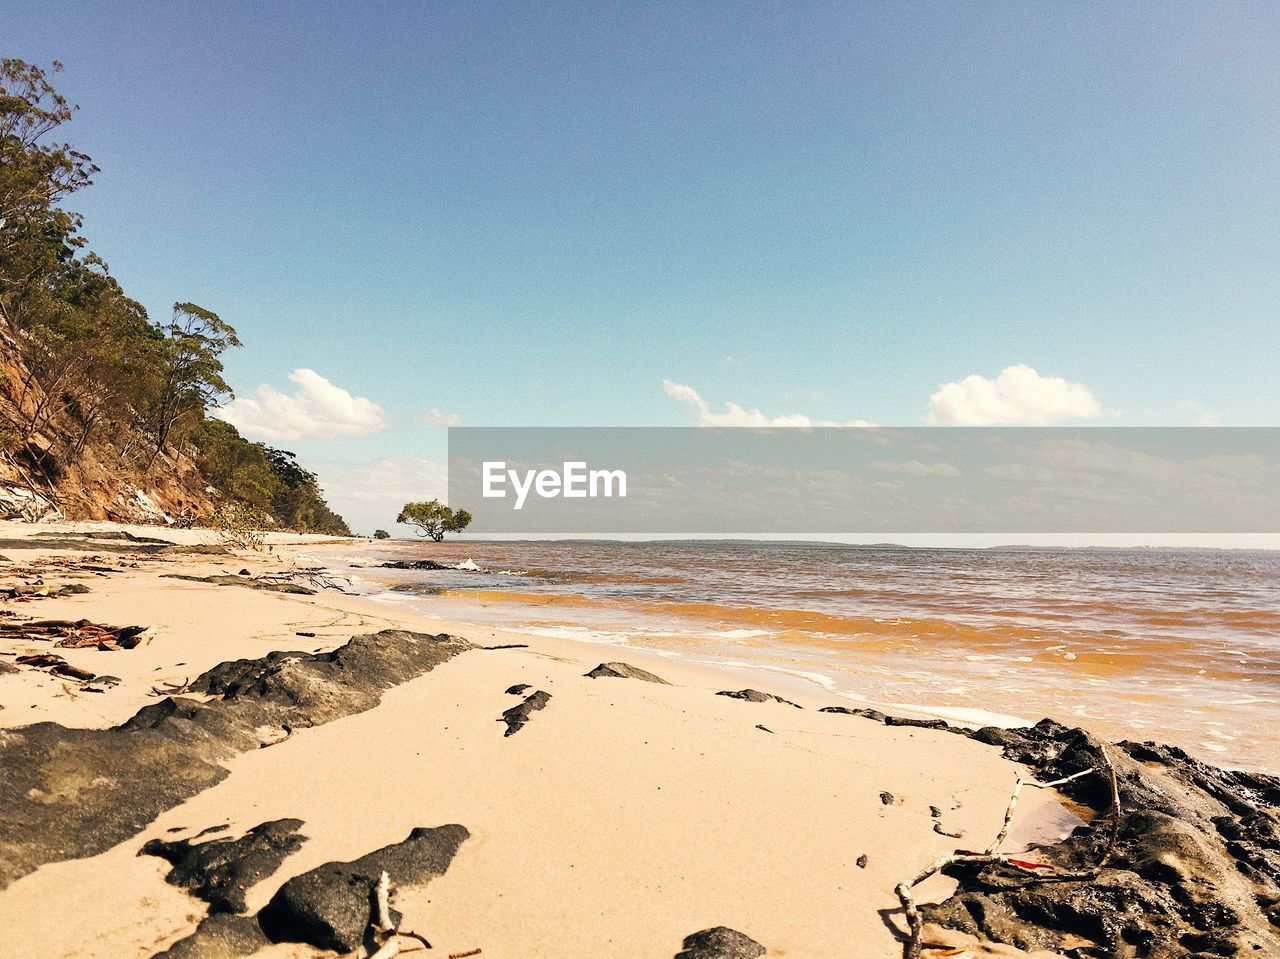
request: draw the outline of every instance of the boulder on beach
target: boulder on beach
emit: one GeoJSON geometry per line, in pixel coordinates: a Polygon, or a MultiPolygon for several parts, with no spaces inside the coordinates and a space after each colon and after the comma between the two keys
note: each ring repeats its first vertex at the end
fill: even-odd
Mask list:
{"type": "Polygon", "coordinates": [[[718,691],[716,695],[757,703],[776,702],[792,706],[796,708],[803,708],[798,704],[773,694],[765,693],[754,689],[748,688],[736,691],[718,691]]]}
{"type": "Polygon", "coordinates": [[[607,677],[635,679],[658,684],[670,685],[670,683],[655,674],[648,671],[623,662],[609,662],[600,664],[584,675],[589,678],[603,678],[607,677]]]}
{"type": "MultiPolygon", "coordinates": [[[[373,890],[385,870],[393,886],[420,884],[445,873],[462,843],[471,835],[463,825],[451,824],[433,828],[415,828],[404,841],[375,851],[351,862],[330,862],[286,881],[259,914],[259,925],[271,942],[296,942],[346,953],[359,947],[370,924],[373,890]]],[[[392,911],[393,924],[400,918],[392,911]]]]}
{"type": "Polygon", "coordinates": [[[720,926],[699,931],[685,938],[682,951],[676,955],[674,959],[757,959],[767,953],[765,947],[744,934],[728,927],[720,926]]]}

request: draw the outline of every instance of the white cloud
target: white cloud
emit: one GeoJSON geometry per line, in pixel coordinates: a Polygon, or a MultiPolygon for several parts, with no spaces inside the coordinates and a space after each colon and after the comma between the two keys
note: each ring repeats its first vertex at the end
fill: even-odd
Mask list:
{"type": "Polygon", "coordinates": [[[237,398],[225,406],[214,410],[213,415],[230,423],[247,437],[265,440],[289,440],[369,435],[384,430],[387,426],[383,409],[367,398],[357,397],[310,369],[302,368],[289,373],[289,379],[299,387],[293,394],[286,394],[268,384],[259,385],[255,398],[237,398]]]}
{"type": "Polygon", "coordinates": [[[961,475],[960,471],[951,464],[944,462],[925,463],[917,460],[899,461],[872,461],[869,466],[878,471],[916,477],[934,476],[939,477],[957,477],[961,475]]]}
{"type": "Polygon", "coordinates": [[[422,413],[420,417],[421,421],[447,427],[455,427],[461,425],[462,421],[461,413],[444,411],[434,407],[422,413]]]}
{"type": "Polygon", "coordinates": [[[863,420],[839,422],[829,420],[813,419],[803,414],[792,414],[770,417],[757,409],[747,410],[735,403],[726,402],[724,412],[714,412],[693,387],[664,379],[663,387],[666,394],[679,400],[692,408],[696,416],[695,425],[722,427],[787,427],[874,426],[871,422],[863,420]]]}
{"type": "Polygon", "coordinates": [[[1044,425],[1065,420],[1094,419],[1105,415],[1103,407],[1084,384],[1069,382],[1059,377],[1043,376],[1028,365],[1020,364],[1006,368],[993,380],[974,374],[956,382],[944,384],[930,397],[925,422],[931,424],[961,426],[998,425],[1044,425]]]}

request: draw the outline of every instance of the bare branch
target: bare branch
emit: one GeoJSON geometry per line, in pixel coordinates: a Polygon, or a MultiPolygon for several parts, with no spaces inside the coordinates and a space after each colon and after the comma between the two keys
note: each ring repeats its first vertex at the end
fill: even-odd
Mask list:
{"type": "Polygon", "coordinates": [[[904,959],[920,959],[923,942],[924,922],[911,890],[928,878],[954,865],[986,865],[1001,864],[1026,874],[1028,883],[1047,882],[1087,881],[1097,878],[1113,854],[1118,840],[1122,812],[1116,770],[1105,745],[1099,745],[1102,768],[1093,767],[1048,783],[1038,783],[1018,776],[999,832],[985,854],[960,850],[938,859],[907,880],[895,886],[895,893],[901,902],[908,925],[908,939],[904,945],[904,959]],[[1021,788],[1028,785],[1038,788],[1052,788],[1101,771],[1107,772],[1111,788],[1110,821],[1108,841],[1096,863],[1088,869],[1061,874],[1051,865],[1025,862],[997,852],[1007,837],[1021,788]]]}

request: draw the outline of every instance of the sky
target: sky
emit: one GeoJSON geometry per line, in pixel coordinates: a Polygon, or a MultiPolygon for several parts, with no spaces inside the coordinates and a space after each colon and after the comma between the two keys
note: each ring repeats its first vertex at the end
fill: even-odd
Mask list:
{"type": "Polygon", "coordinates": [[[768,424],[1280,425],[1280,15],[1271,4],[831,3],[71,3],[0,0],[0,52],[35,62],[64,61],[57,86],[81,108],[65,135],[103,167],[92,189],[74,197],[92,246],[156,319],[180,299],[218,311],[246,344],[226,359],[237,399],[222,412],[247,435],[298,452],[357,530],[389,525],[400,502],[442,493],[447,426],[768,424]]]}

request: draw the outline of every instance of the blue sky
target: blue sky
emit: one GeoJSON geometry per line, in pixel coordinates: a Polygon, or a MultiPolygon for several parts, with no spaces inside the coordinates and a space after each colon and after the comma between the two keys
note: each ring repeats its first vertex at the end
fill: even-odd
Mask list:
{"type": "Polygon", "coordinates": [[[715,417],[800,415],[814,421],[1280,425],[1280,57],[1280,16],[1271,4],[350,4],[0,3],[5,55],[67,64],[57,83],[82,109],[66,134],[104,168],[93,188],[75,199],[91,240],[129,291],[160,317],[179,298],[212,308],[237,327],[247,347],[227,360],[246,430],[302,454],[361,528],[375,524],[385,507],[359,491],[384,475],[383,499],[408,491],[445,453],[445,428],[420,417],[431,408],[472,425],[680,425],[715,417]],[[342,393],[289,380],[297,369],[311,370],[342,393]]]}

